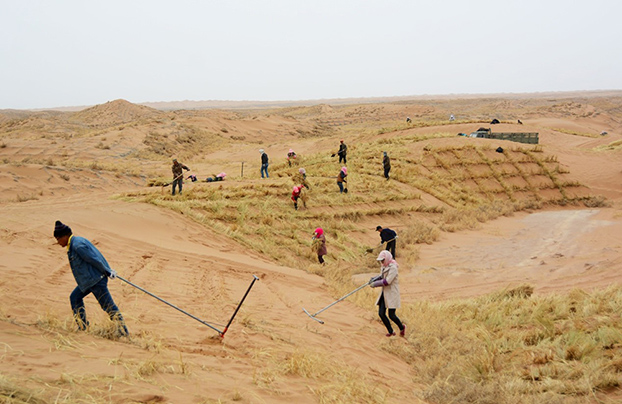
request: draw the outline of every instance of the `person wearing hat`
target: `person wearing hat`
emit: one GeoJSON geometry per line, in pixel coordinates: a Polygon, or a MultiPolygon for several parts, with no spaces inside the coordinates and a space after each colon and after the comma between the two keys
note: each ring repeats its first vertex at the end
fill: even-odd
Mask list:
{"type": "Polygon", "coordinates": [[[337,153],[339,156],[339,162],[340,164],[343,160],[343,164],[346,165],[347,163],[347,157],[346,159],[347,153],[347,146],[344,142],[344,140],[340,140],[340,144],[338,153],[337,153]]]}
{"type": "Polygon", "coordinates": [[[305,168],[299,168],[298,173],[293,176],[292,179],[294,183],[301,184],[307,189],[310,190],[310,186],[308,180],[307,182],[307,177],[305,168]]]}
{"type": "Polygon", "coordinates": [[[261,171],[261,177],[264,178],[264,172],[265,174],[265,178],[269,178],[268,170],[269,160],[268,156],[265,152],[263,148],[258,151],[261,153],[261,168],[260,173],[261,171]]]}
{"type": "Polygon", "coordinates": [[[54,236],[59,246],[67,248],[67,253],[71,270],[77,285],[69,297],[75,320],[80,330],[85,330],[89,325],[86,316],[84,297],[92,293],[95,297],[103,310],[107,312],[110,318],[118,324],[118,336],[130,336],[123,318],[108,289],[108,278],[116,279],[116,272],[111,268],[102,254],[89,240],[73,235],[71,228],[59,221],[55,221],[54,236]]]}
{"type": "Polygon", "coordinates": [[[380,275],[370,280],[370,288],[381,287],[381,291],[376,303],[379,308],[379,316],[387,330],[386,337],[391,337],[396,335],[389,319],[395,323],[400,331],[400,336],[405,337],[406,324],[402,323],[396,314],[396,309],[400,307],[401,303],[398,276],[398,265],[389,251],[383,249],[376,260],[380,262],[381,268],[380,275]],[[386,312],[388,308],[388,319],[386,312]]]}
{"type": "Polygon", "coordinates": [[[176,158],[174,158],[172,168],[173,177],[172,188],[172,195],[175,195],[175,190],[177,186],[179,189],[179,194],[183,193],[182,192],[183,182],[183,170],[189,171],[191,169],[186,166],[178,162],[176,158]]]}
{"type": "Polygon", "coordinates": [[[382,228],[381,226],[377,226],[376,231],[380,233],[381,240],[381,244],[386,243],[386,250],[390,251],[393,257],[396,258],[396,240],[398,237],[395,231],[391,229],[387,228],[382,228]]]}
{"type": "Polygon", "coordinates": [[[389,180],[389,173],[391,169],[391,166],[390,159],[386,151],[384,151],[383,154],[383,160],[384,178],[385,176],[386,180],[389,180]]]}
{"type": "Polygon", "coordinates": [[[312,240],[312,247],[314,251],[317,254],[319,263],[324,264],[325,262],[323,256],[327,255],[326,241],[323,229],[319,227],[315,229],[314,234],[312,240]]]}

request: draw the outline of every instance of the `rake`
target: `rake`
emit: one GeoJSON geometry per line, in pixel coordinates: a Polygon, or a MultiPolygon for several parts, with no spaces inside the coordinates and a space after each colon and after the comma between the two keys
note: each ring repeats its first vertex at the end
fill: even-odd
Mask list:
{"type": "Polygon", "coordinates": [[[236,308],[228,323],[222,331],[212,325],[201,319],[185,311],[161,298],[154,294],[127,280],[122,277],[117,275],[116,277],[124,282],[164,303],[186,315],[203,324],[210,328],[219,333],[219,334],[222,339],[230,326],[251,289],[253,285],[259,278],[255,275],[253,275],[253,280],[249,286],[246,292],[236,308]]]}
{"type": "Polygon", "coordinates": [[[360,286],[354,290],[340,298],[329,305],[320,310],[313,314],[310,314],[304,307],[303,310],[309,317],[318,322],[321,324],[324,324],[324,321],[320,319],[316,318],[317,315],[324,311],[343,300],[353,294],[357,292],[370,284],[374,279],[371,279],[371,280],[364,284],[360,286]]]}

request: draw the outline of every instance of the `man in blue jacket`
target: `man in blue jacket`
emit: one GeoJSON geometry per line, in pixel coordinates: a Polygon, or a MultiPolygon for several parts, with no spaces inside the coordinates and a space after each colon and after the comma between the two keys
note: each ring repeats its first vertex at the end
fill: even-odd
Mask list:
{"type": "Polygon", "coordinates": [[[376,231],[380,232],[381,244],[386,242],[386,250],[390,251],[394,259],[396,256],[396,251],[395,253],[397,235],[395,231],[391,229],[387,228],[382,228],[381,226],[377,226],[376,231]]]}
{"type": "Polygon", "coordinates": [[[73,235],[71,228],[59,221],[55,221],[54,236],[60,246],[67,247],[67,253],[71,269],[78,286],[73,291],[70,296],[70,301],[76,322],[80,330],[86,330],[89,324],[86,318],[86,313],[83,299],[92,292],[103,310],[107,312],[111,319],[119,324],[118,332],[120,336],[129,336],[129,333],[119,310],[112,298],[107,287],[108,277],[112,279],[116,278],[116,272],[112,269],[98,249],[87,239],[73,235]]]}

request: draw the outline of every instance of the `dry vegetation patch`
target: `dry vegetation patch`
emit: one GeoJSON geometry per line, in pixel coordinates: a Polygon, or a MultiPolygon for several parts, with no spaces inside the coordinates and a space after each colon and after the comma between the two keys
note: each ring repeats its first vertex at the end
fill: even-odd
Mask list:
{"type": "Polygon", "coordinates": [[[339,168],[327,153],[305,155],[304,163],[311,189],[305,191],[306,205],[295,211],[289,197],[297,176],[297,167],[290,167],[284,162],[271,165],[271,179],[264,181],[242,181],[238,178],[224,183],[196,183],[181,196],[147,190],[124,195],[125,199],[150,203],[180,212],[198,222],[288,266],[305,269],[317,259],[311,249],[311,234],[316,227],[322,227],[328,233],[329,261],[346,261],[353,270],[369,263],[363,255],[368,246],[359,241],[356,234],[369,233],[369,224],[388,219],[401,223],[399,242],[407,260],[413,262],[417,255],[416,243],[433,243],[441,231],[456,231],[476,228],[481,223],[525,209],[537,209],[547,205],[581,204],[594,206],[603,201],[592,195],[565,170],[560,169],[556,157],[542,152],[541,146],[517,146],[498,153],[487,143],[477,144],[461,139],[436,145],[430,140],[446,137],[440,134],[422,137],[400,136],[381,142],[355,143],[350,146],[351,159],[349,163],[348,194],[339,194],[335,178],[339,168]],[[391,181],[382,178],[381,155],[386,150],[392,158],[391,181]],[[439,201],[437,205],[427,206],[422,200],[422,195],[430,195],[439,201]]]}
{"type": "Polygon", "coordinates": [[[622,288],[616,287],[591,293],[575,290],[567,295],[533,296],[530,285],[523,285],[513,289],[508,289],[475,299],[456,300],[437,303],[419,302],[402,308],[400,317],[415,330],[408,338],[407,345],[390,341],[382,345],[383,349],[409,361],[413,367],[415,381],[428,386],[422,396],[427,400],[437,403],[469,402],[474,403],[532,403],[585,402],[585,398],[618,386],[622,380],[619,364],[622,354],[622,326],[619,314],[622,303],[622,288]]]}

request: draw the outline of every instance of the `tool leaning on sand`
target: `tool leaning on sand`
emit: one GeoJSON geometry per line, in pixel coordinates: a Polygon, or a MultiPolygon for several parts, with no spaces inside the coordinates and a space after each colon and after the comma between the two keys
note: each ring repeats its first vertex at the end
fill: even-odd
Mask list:
{"type": "Polygon", "coordinates": [[[150,292],[142,288],[127,280],[122,277],[117,275],[116,278],[117,278],[137,289],[151,296],[175,309],[190,317],[207,326],[215,331],[219,333],[220,337],[223,338],[229,327],[233,321],[243,303],[250,291],[255,282],[260,279],[255,275],[253,275],[253,280],[235,310],[229,321],[225,327],[222,331],[212,325],[189,313],[172,304],[150,292]]]}

